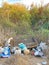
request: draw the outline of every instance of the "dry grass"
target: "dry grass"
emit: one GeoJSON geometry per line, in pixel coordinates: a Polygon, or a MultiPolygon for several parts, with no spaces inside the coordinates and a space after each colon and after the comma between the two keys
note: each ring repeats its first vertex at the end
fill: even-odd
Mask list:
{"type": "MultiPolygon", "coordinates": [[[[15,56],[11,56],[10,58],[4,58],[0,59],[0,64],[3,65],[37,65],[37,63],[43,62],[45,59],[40,58],[29,55],[13,55],[15,56]]],[[[47,60],[46,59],[46,61],[47,61],[47,60]]]]}
{"type": "MultiPolygon", "coordinates": [[[[2,59],[4,60],[3,65],[31,65],[31,64],[28,59],[30,59],[26,56],[20,56],[17,55],[13,56],[9,57],[11,58],[2,59]]],[[[1,62],[2,62],[2,61],[1,60],[1,62]]]]}

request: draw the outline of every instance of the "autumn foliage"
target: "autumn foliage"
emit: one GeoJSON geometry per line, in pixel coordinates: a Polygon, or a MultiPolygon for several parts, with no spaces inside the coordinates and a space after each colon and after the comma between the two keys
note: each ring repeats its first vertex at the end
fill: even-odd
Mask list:
{"type": "Polygon", "coordinates": [[[14,31],[20,32],[21,30],[21,33],[25,32],[23,33],[30,31],[31,29],[35,30],[33,29],[39,29],[44,28],[45,29],[49,29],[49,24],[48,26],[49,22],[49,4],[48,4],[44,6],[42,6],[42,5],[38,7],[33,4],[31,6],[29,11],[23,4],[17,4],[19,3],[15,4],[4,3],[2,7],[0,9],[0,23],[3,27],[7,27],[8,29],[8,27],[13,28],[16,30],[14,31]]]}

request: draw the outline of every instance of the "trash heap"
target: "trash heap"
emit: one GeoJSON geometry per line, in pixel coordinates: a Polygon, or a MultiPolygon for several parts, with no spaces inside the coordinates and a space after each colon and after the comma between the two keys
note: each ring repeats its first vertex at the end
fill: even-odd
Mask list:
{"type": "MultiPolygon", "coordinates": [[[[4,57],[9,57],[13,54],[19,54],[17,55],[23,54],[27,55],[31,53],[30,52],[29,50],[24,43],[17,44],[19,45],[11,48],[10,42],[12,38],[13,40],[12,36],[11,38],[9,38],[6,42],[4,47],[1,46],[0,49],[0,57],[6,58],[4,57]]],[[[47,46],[46,43],[42,42],[36,47],[31,49],[33,50],[32,54],[35,56],[40,57],[44,57],[45,56],[43,52],[46,48],[47,50],[47,46]]]]}
{"type": "Polygon", "coordinates": [[[10,57],[11,55],[10,45],[10,41],[14,38],[10,37],[12,38],[9,38],[6,42],[4,47],[1,46],[0,49],[0,57],[5,58],[6,57],[10,57]]]}
{"type": "Polygon", "coordinates": [[[46,48],[47,50],[47,46],[46,43],[42,42],[35,48],[33,48],[33,53],[34,51],[33,55],[39,57],[44,57],[45,56],[43,52],[46,48]]]}
{"type": "Polygon", "coordinates": [[[0,57],[4,58],[9,57],[13,54],[19,54],[17,55],[22,54],[29,54],[30,52],[27,48],[25,44],[23,43],[17,44],[19,45],[11,48],[10,41],[10,40],[14,38],[11,38],[7,40],[4,47],[1,46],[0,49],[0,57]]]}

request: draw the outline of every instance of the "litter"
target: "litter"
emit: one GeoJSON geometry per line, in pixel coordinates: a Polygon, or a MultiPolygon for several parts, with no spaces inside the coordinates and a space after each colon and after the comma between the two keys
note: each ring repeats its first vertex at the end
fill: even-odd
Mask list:
{"type": "Polygon", "coordinates": [[[24,43],[20,43],[19,45],[18,43],[19,48],[20,48],[22,53],[27,55],[28,54],[31,52],[29,51],[24,43]]]}
{"type": "Polygon", "coordinates": [[[1,45],[0,50],[0,58],[2,53],[4,49],[4,47],[3,49],[1,45]]]}
{"type": "Polygon", "coordinates": [[[21,50],[23,50],[27,49],[26,45],[24,43],[21,43],[19,44],[18,45],[21,50]]]}
{"type": "Polygon", "coordinates": [[[14,54],[16,49],[16,47],[14,47],[11,49],[11,53],[14,54]]]}
{"type": "MultiPolygon", "coordinates": [[[[12,37],[8,39],[5,44],[5,47],[1,48],[3,47],[0,47],[0,57],[10,57],[12,53],[13,54],[22,54],[22,53],[27,55],[30,54],[29,48],[28,50],[26,46],[24,43],[22,43],[18,44],[18,47],[14,46],[16,47],[12,47],[12,49],[10,49],[10,45],[11,47],[10,42],[13,38],[12,37]]],[[[46,43],[42,42],[39,44],[39,45],[34,48],[33,49],[32,55],[36,56],[37,57],[44,57],[44,55],[43,50],[47,49],[47,47],[46,43]]]]}
{"type": "Polygon", "coordinates": [[[11,49],[11,53],[16,54],[21,54],[21,49],[18,47],[14,47],[11,49]]]}
{"type": "Polygon", "coordinates": [[[35,48],[33,48],[34,54],[35,56],[44,57],[44,55],[43,50],[46,49],[47,49],[47,47],[46,43],[42,42],[35,48]]]}
{"type": "Polygon", "coordinates": [[[45,65],[48,63],[45,61],[40,64],[45,65]]]}
{"type": "Polygon", "coordinates": [[[10,38],[6,41],[5,46],[11,46],[10,43],[10,42],[13,38],[12,37],[10,38]]]}
{"type": "Polygon", "coordinates": [[[34,54],[35,56],[42,57],[44,56],[43,52],[36,51],[34,54]]]}
{"type": "Polygon", "coordinates": [[[10,57],[11,53],[10,55],[10,48],[8,47],[4,47],[4,49],[2,53],[1,52],[1,57],[6,58],[6,57],[10,57]]]}
{"type": "Polygon", "coordinates": [[[16,49],[14,54],[21,54],[21,49],[16,49]]]}
{"type": "Polygon", "coordinates": [[[27,55],[31,52],[27,49],[25,51],[24,49],[24,54],[27,55]]]}
{"type": "Polygon", "coordinates": [[[0,53],[2,53],[4,49],[3,49],[1,45],[0,49],[0,53]]]}
{"type": "Polygon", "coordinates": [[[47,49],[47,47],[46,43],[41,41],[40,45],[39,46],[42,50],[47,49]]]}

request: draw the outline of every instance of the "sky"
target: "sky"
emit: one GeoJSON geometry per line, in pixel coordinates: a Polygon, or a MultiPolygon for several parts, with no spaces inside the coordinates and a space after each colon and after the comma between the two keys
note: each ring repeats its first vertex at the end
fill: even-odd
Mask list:
{"type": "Polygon", "coordinates": [[[37,5],[41,4],[42,1],[44,6],[45,4],[49,3],[49,0],[0,0],[0,6],[1,6],[3,2],[7,2],[12,4],[16,3],[20,3],[25,5],[27,7],[31,5],[33,2],[36,6],[37,5]]]}

